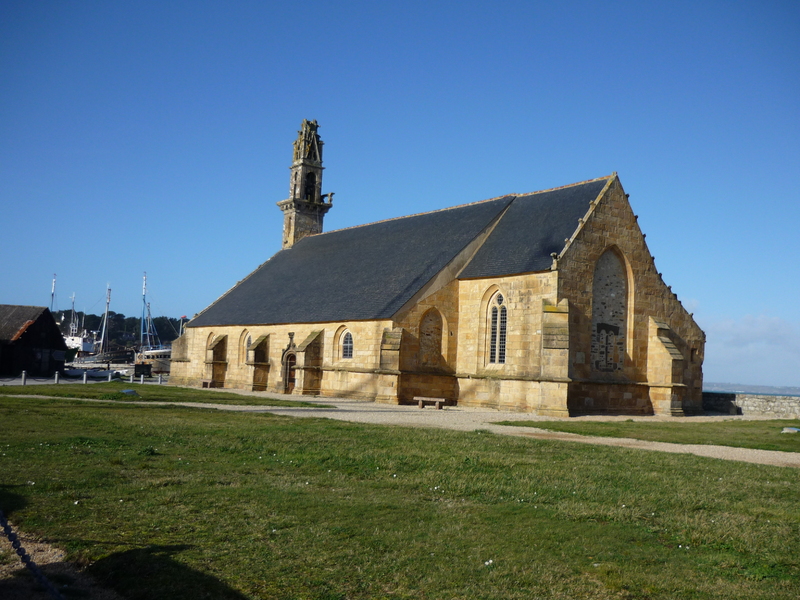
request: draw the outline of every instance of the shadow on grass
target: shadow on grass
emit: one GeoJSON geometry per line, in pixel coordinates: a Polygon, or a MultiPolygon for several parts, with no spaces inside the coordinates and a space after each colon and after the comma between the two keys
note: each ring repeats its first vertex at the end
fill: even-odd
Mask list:
{"type": "Polygon", "coordinates": [[[190,568],[174,559],[173,555],[192,547],[187,545],[171,545],[169,546],[153,546],[117,553],[96,562],[87,569],[87,573],[104,587],[114,590],[126,599],[135,600],[182,600],[212,599],[227,600],[245,600],[245,596],[214,577],[190,568]]]}
{"type": "Polygon", "coordinates": [[[0,507],[7,517],[11,516],[14,512],[23,508],[28,504],[24,496],[11,491],[14,488],[24,489],[24,486],[20,485],[0,485],[0,507]]]}

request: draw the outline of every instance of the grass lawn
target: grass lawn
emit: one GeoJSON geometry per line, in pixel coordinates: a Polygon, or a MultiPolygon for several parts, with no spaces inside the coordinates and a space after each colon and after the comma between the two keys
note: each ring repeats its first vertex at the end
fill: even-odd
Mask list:
{"type": "Polygon", "coordinates": [[[774,420],[750,421],[733,419],[713,422],[691,422],[691,417],[683,422],[668,422],[622,421],[606,422],[584,421],[511,421],[499,422],[498,425],[526,426],[555,431],[573,433],[590,436],[631,438],[640,440],[692,444],[717,445],[792,452],[800,452],[800,433],[790,434],[780,432],[786,427],[800,427],[800,420],[774,420]]]}
{"type": "Polygon", "coordinates": [[[71,559],[85,562],[94,576],[129,599],[374,599],[379,598],[578,599],[794,599],[800,596],[800,482],[797,470],[669,454],[500,436],[487,433],[404,428],[170,407],[87,404],[69,400],[0,397],[0,504],[15,525],[67,550],[71,559]]]}
{"type": "Polygon", "coordinates": [[[16,386],[0,386],[0,395],[35,395],[74,398],[83,398],[113,400],[157,401],[174,402],[190,402],[243,405],[325,407],[330,409],[330,406],[301,401],[291,401],[258,396],[245,395],[221,391],[174,387],[165,385],[145,384],[113,381],[111,382],[84,384],[51,384],[16,386]],[[135,390],[139,397],[124,394],[122,390],[135,390]]]}

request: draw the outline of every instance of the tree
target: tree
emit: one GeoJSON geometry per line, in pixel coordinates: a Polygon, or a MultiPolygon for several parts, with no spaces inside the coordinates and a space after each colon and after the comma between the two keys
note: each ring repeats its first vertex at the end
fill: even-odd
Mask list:
{"type": "MultiPolygon", "coordinates": [[[[120,347],[131,348],[139,345],[141,329],[141,317],[127,317],[123,314],[110,311],[107,325],[109,342],[112,347],[120,347]]],[[[160,316],[152,319],[162,344],[169,344],[179,337],[180,320],[172,317],[160,316]]],[[[76,321],[78,325],[78,335],[82,334],[84,329],[90,337],[95,331],[98,338],[102,323],[102,315],[86,314],[76,311],[76,321]]],[[[62,335],[68,336],[70,332],[71,311],[57,311],[53,313],[62,335]]]]}

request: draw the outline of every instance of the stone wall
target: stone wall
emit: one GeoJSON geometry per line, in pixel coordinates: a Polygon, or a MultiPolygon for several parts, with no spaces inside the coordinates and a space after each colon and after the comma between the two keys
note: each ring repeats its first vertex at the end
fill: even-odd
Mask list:
{"type": "Polygon", "coordinates": [[[384,329],[391,328],[391,321],[368,321],[362,322],[260,326],[188,327],[178,344],[182,351],[179,359],[172,362],[170,380],[171,384],[200,386],[203,381],[212,379],[214,363],[221,357],[210,357],[208,347],[222,336],[226,335],[224,365],[216,367],[224,374],[224,388],[253,389],[255,367],[248,358],[248,340],[254,341],[268,334],[266,391],[284,393],[286,383],[282,360],[285,351],[292,343],[297,359],[295,394],[319,393],[329,396],[343,396],[386,401],[397,401],[397,373],[384,373],[380,367],[381,345],[384,329]],[[344,331],[350,331],[353,338],[353,358],[341,357],[341,336],[344,331]]]}
{"type": "Polygon", "coordinates": [[[459,307],[458,354],[456,370],[460,375],[475,375],[502,378],[539,378],[541,374],[541,359],[543,299],[555,305],[556,276],[553,272],[529,274],[494,278],[490,280],[480,279],[459,281],[459,307]],[[488,359],[489,315],[489,301],[499,290],[503,295],[508,314],[505,364],[491,364],[488,359]]]}
{"type": "Polygon", "coordinates": [[[695,412],[701,410],[702,370],[705,336],[657,271],[651,254],[619,180],[615,177],[609,183],[600,200],[594,203],[557,260],[558,278],[558,300],[567,299],[570,305],[569,375],[576,383],[596,385],[571,385],[570,390],[570,406],[601,406],[605,400],[601,395],[606,388],[598,383],[647,384],[651,386],[626,390],[616,407],[623,411],[628,400],[630,412],[639,412],[648,404],[642,394],[647,392],[649,403],[656,414],[678,414],[682,412],[695,412]],[[625,340],[614,340],[622,351],[622,369],[615,360],[599,362],[605,369],[598,368],[598,328],[601,319],[609,319],[594,303],[603,300],[603,295],[587,288],[587,282],[607,282],[613,280],[606,294],[609,298],[625,290],[626,302],[618,302],[615,311],[625,304],[626,318],[621,320],[614,313],[615,325],[625,340]],[[607,265],[598,261],[608,251],[618,258],[627,285],[616,281],[617,271],[609,275],[607,265]],[[653,333],[650,322],[653,318],[667,325],[660,338],[653,333]],[[679,350],[680,358],[661,348],[668,333],[671,346],[679,350]],[[651,374],[663,371],[670,376],[662,381],[652,381],[651,374]],[[665,365],[654,365],[655,361],[666,361],[665,365]],[[597,398],[591,395],[592,388],[598,392],[597,398]],[[679,378],[671,375],[679,369],[679,378]]]}
{"type": "Polygon", "coordinates": [[[460,405],[497,408],[504,410],[529,411],[541,414],[566,416],[567,362],[568,348],[561,338],[566,329],[566,307],[557,305],[555,296],[557,275],[554,271],[513,276],[459,281],[459,303],[458,354],[455,365],[460,405]],[[502,293],[508,310],[505,363],[489,362],[490,302],[497,292],[502,293]]]}
{"type": "Polygon", "coordinates": [[[782,396],[750,394],[713,392],[703,392],[703,410],[711,412],[718,412],[735,415],[752,416],[765,416],[783,419],[800,419],[800,396],[782,396]]]}
{"type": "Polygon", "coordinates": [[[393,326],[402,328],[403,334],[399,369],[406,371],[417,371],[422,367],[428,366],[430,371],[440,373],[454,373],[458,352],[459,310],[458,281],[451,281],[435,292],[420,300],[407,310],[397,315],[393,326]],[[420,344],[421,326],[429,319],[425,318],[434,310],[441,320],[438,349],[425,348],[425,344],[420,344]]]}

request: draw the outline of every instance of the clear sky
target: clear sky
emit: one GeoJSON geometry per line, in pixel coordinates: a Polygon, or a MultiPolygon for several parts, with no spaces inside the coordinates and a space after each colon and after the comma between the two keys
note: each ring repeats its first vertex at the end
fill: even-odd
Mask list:
{"type": "Polygon", "coordinates": [[[153,314],[177,317],[199,312],[280,248],[282,216],[275,203],[287,197],[292,144],[303,118],[318,120],[325,145],[323,191],[337,193],[324,227],[328,230],[515,193],[536,191],[618,172],[663,276],[707,334],[706,381],[800,386],[800,3],[795,0],[619,2],[260,1],[81,2],[4,0],[0,5],[0,303],[49,305],[52,275],[57,272],[57,308],[68,309],[74,292],[77,310],[102,313],[107,282],[112,288],[111,309],[129,316],[140,315],[142,274],[146,271],[153,314]]]}

